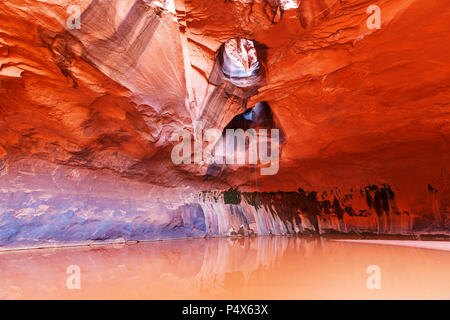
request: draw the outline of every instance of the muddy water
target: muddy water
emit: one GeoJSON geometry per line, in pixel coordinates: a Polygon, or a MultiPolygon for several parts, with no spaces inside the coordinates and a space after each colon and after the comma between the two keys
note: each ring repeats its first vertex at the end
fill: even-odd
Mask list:
{"type": "MultiPolygon", "coordinates": [[[[250,239],[210,239],[180,240],[126,245],[49,249],[0,253],[0,298],[5,299],[230,299],[409,299],[424,298],[450,299],[450,251],[368,243],[337,242],[320,239],[306,239],[282,237],[262,237],[250,239]],[[67,286],[67,268],[72,265],[80,266],[80,289],[69,290],[67,286]],[[370,283],[374,284],[374,274],[367,274],[368,266],[378,266],[380,289],[368,289],[367,279],[372,276],[370,283]]],[[[71,277],[68,285],[76,284],[71,277]]]]}

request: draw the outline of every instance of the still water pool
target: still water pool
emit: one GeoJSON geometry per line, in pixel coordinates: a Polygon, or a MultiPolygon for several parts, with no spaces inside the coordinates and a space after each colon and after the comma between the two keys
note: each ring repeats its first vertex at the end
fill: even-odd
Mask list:
{"type": "Polygon", "coordinates": [[[7,299],[450,299],[450,254],[448,243],[426,242],[425,246],[438,249],[418,248],[422,242],[395,242],[371,241],[351,242],[309,238],[279,237],[262,237],[258,238],[177,240],[134,244],[33,250],[0,253],[0,299],[7,299]],[[79,268],[79,289],[73,289],[78,282],[74,276],[79,268]]]}

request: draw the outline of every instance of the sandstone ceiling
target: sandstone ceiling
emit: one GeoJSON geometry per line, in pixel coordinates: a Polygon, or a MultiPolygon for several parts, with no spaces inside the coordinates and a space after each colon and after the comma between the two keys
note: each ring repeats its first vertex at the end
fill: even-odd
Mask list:
{"type": "MultiPolygon", "coordinates": [[[[116,0],[7,0],[0,3],[0,129],[1,185],[4,199],[24,190],[43,193],[34,197],[34,212],[46,212],[43,194],[78,195],[60,202],[80,203],[88,195],[96,199],[126,199],[127,204],[154,199],[153,207],[174,208],[184,203],[187,194],[238,187],[246,191],[337,190],[352,190],[371,185],[389,185],[401,198],[396,205],[408,212],[437,217],[445,222],[450,212],[449,182],[450,92],[448,5],[444,0],[347,0],[227,0],[154,1],[116,0]],[[283,132],[284,138],[278,174],[271,176],[255,175],[253,166],[227,167],[211,178],[205,165],[174,165],[170,157],[174,142],[169,140],[172,133],[181,128],[193,131],[195,121],[201,121],[204,129],[214,127],[223,130],[233,118],[262,101],[267,102],[273,112],[274,122],[283,132]],[[234,83],[222,81],[217,70],[219,56],[225,43],[234,39],[248,39],[255,45],[261,69],[242,89],[234,83]],[[380,29],[368,29],[369,5],[377,5],[381,10],[380,29]],[[80,29],[67,28],[68,7],[76,5],[80,12],[80,29]]],[[[22,195],[17,202],[26,203],[30,199],[22,195]]],[[[13,211],[29,208],[22,204],[13,211]]]]}

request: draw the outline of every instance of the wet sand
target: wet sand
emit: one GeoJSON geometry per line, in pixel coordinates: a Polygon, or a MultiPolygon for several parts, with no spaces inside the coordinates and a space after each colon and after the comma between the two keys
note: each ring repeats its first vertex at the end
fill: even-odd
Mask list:
{"type": "Polygon", "coordinates": [[[389,245],[402,246],[419,248],[439,250],[450,251],[450,241],[425,241],[403,240],[337,240],[339,241],[355,243],[368,244],[389,245]]]}
{"type": "Polygon", "coordinates": [[[33,250],[0,253],[0,299],[7,299],[450,299],[450,260],[449,243],[438,241],[405,241],[399,246],[391,240],[338,241],[315,238],[275,237],[235,238],[178,240],[133,244],[33,250]],[[67,268],[72,265],[79,266],[81,273],[81,289],[69,290],[67,286],[67,268]],[[378,266],[380,273],[380,289],[368,289],[368,266],[378,266]],[[434,246],[433,250],[419,247],[434,246]]]}

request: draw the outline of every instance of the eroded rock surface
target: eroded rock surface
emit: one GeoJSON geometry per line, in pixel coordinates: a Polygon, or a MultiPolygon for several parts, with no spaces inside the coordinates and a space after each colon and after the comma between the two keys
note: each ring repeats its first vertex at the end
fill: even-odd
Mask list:
{"type": "Polygon", "coordinates": [[[11,0],[0,3],[0,245],[9,246],[124,239],[137,240],[228,235],[319,233],[450,234],[450,158],[449,59],[448,6],[445,1],[391,0],[371,1],[300,0],[158,1],[128,0],[11,0]],[[259,127],[256,120],[249,118],[249,109],[264,101],[271,109],[270,127],[281,129],[283,136],[278,174],[262,177],[259,165],[224,165],[214,169],[206,163],[175,165],[171,158],[173,132],[182,129],[195,133],[198,122],[201,129],[216,128],[221,131],[235,126],[259,127]],[[368,5],[378,5],[381,15],[380,29],[369,29],[368,5]],[[70,27],[79,9],[80,29],[70,27]]]}

